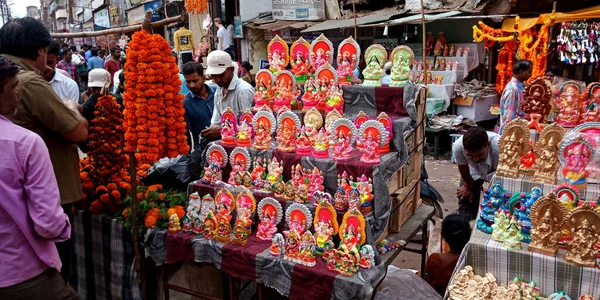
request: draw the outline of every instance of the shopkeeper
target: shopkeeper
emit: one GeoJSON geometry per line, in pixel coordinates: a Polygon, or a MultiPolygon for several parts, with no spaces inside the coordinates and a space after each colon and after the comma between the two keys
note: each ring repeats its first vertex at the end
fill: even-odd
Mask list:
{"type": "Polygon", "coordinates": [[[481,192],[484,182],[489,182],[495,173],[498,165],[500,151],[498,145],[499,135],[492,132],[488,132],[481,127],[474,127],[469,130],[453,144],[452,151],[452,161],[458,165],[461,178],[461,185],[457,191],[457,196],[459,200],[459,206],[458,213],[469,216],[471,220],[476,218],[478,212],[481,192]]]}
{"type": "Polygon", "coordinates": [[[240,79],[235,73],[235,69],[231,57],[227,52],[220,50],[216,50],[209,53],[207,57],[207,66],[206,74],[211,75],[213,81],[218,87],[214,94],[214,107],[210,127],[205,129],[201,133],[202,137],[206,137],[210,140],[220,139],[221,135],[221,115],[226,108],[230,107],[237,116],[254,106],[254,88],[248,83],[240,79]]]}
{"type": "Polygon", "coordinates": [[[501,114],[500,123],[500,134],[502,133],[502,129],[505,124],[520,116],[519,106],[524,97],[523,91],[525,82],[531,77],[533,65],[531,61],[527,60],[518,60],[513,66],[513,76],[510,82],[506,86],[502,94],[500,101],[501,114]]]}

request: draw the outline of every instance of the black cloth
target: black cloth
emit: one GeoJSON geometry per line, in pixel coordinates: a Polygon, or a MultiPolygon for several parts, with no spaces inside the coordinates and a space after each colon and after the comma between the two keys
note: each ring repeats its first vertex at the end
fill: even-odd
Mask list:
{"type": "Polygon", "coordinates": [[[477,216],[479,208],[480,201],[482,188],[485,181],[482,179],[478,179],[473,183],[472,188],[472,201],[469,201],[469,199],[459,199],[459,205],[458,212],[459,214],[469,216],[470,220],[474,220],[477,216]]]}
{"type": "Polygon", "coordinates": [[[181,61],[182,65],[188,62],[193,61],[193,56],[191,52],[187,53],[181,53],[181,61]]]}

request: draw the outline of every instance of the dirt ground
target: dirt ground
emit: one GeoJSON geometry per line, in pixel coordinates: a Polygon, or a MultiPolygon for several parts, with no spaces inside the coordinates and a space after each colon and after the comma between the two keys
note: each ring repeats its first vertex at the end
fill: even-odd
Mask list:
{"type": "MultiPolygon", "coordinates": [[[[456,196],[456,190],[459,184],[460,176],[456,165],[452,164],[449,159],[448,155],[444,156],[440,156],[440,160],[435,160],[431,157],[426,157],[425,165],[429,176],[429,182],[440,194],[444,200],[444,203],[440,203],[444,212],[444,216],[454,213],[458,209],[458,204],[456,196]]],[[[420,269],[421,255],[403,250],[393,263],[393,265],[400,268],[418,270],[420,269]]],[[[420,249],[420,244],[410,243],[409,246],[413,249],[420,249]]]]}

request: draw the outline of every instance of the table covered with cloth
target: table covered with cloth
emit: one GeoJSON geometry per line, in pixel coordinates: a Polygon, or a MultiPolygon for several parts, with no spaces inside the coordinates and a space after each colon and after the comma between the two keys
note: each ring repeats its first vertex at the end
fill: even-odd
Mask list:
{"type": "Polygon", "coordinates": [[[537,285],[541,290],[541,295],[546,296],[559,291],[565,291],[573,300],[582,295],[600,295],[600,270],[596,268],[584,268],[564,261],[565,250],[560,249],[555,257],[527,251],[528,244],[522,242],[522,250],[510,250],[503,247],[502,243],[491,240],[491,236],[474,228],[470,241],[463,251],[459,259],[453,276],[467,265],[472,266],[474,274],[482,276],[489,272],[494,275],[499,284],[506,285],[518,275],[523,281],[528,282],[532,280],[536,281],[537,285]]]}
{"type": "MultiPolygon", "coordinates": [[[[364,174],[368,178],[372,178],[374,199],[373,212],[366,217],[368,242],[372,244],[383,234],[390,215],[391,207],[391,199],[388,187],[388,183],[392,176],[396,172],[405,164],[408,157],[405,141],[405,135],[412,131],[416,123],[416,110],[415,101],[419,91],[419,86],[408,84],[403,88],[344,86],[344,96],[345,102],[344,117],[353,121],[356,115],[361,111],[365,112],[369,117],[375,118],[382,112],[386,112],[392,120],[393,128],[393,138],[390,143],[390,152],[382,155],[380,164],[373,165],[365,164],[360,161],[361,153],[355,149],[348,161],[336,161],[331,158],[325,159],[315,158],[311,156],[298,156],[294,153],[286,153],[276,150],[276,142],[272,142],[270,149],[264,150],[257,150],[252,147],[247,148],[252,158],[261,156],[263,160],[275,157],[282,162],[284,181],[291,180],[291,169],[298,164],[307,169],[316,168],[323,172],[325,190],[333,195],[337,187],[337,175],[345,172],[355,180],[364,174]]],[[[228,181],[231,168],[230,163],[222,169],[222,181],[228,181]]],[[[235,146],[222,145],[229,155],[235,146]]]]}
{"type": "Polygon", "coordinates": [[[71,260],[71,269],[69,282],[78,293],[86,300],[94,300],[141,299],[141,292],[137,280],[137,275],[135,269],[135,257],[131,229],[125,227],[110,215],[104,215],[92,214],[86,211],[76,211],[73,218],[71,238],[74,245],[74,254],[71,260]]]}
{"type": "MultiPolygon", "coordinates": [[[[509,178],[495,175],[490,182],[491,184],[498,183],[503,184],[504,189],[511,193],[511,194],[523,192],[529,193],[536,186],[542,189],[542,195],[548,194],[558,187],[561,183],[560,179],[557,181],[558,185],[537,183],[539,182],[533,182],[533,177],[522,175],[517,178],[509,178]]],[[[586,189],[578,189],[582,200],[591,201],[595,202],[600,196],[600,190],[598,184],[589,183],[586,189]]]]}
{"type": "Polygon", "coordinates": [[[154,230],[148,230],[146,238],[146,252],[158,265],[183,261],[191,261],[212,263],[218,268],[234,277],[259,283],[277,290],[280,294],[296,299],[367,299],[371,297],[377,284],[385,275],[385,267],[382,261],[377,257],[377,265],[368,270],[361,269],[351,277],[344,276],[334,271],[329,270],[321,257],[317,257],[317,264],[313,267],[309,267],[286,260],[282,256],[276,257],[272,256],[269,251],[272,242],[259,240],[254,234],[249,237],[247,246],[237,246],[230,243],[225,244],[217,241],[204,239],[201,235],[181,232],[171,232],[165,229],[154,230]]]}

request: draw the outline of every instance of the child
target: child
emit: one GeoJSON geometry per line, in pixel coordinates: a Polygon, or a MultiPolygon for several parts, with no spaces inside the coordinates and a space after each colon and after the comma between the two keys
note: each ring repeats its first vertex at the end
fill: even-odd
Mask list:
{"type": "Polygon", "coordinates": [[[469,222],[465,216],[454,214],[446,217],[442,223],[442,237],[447,243],[451,250],[447,253],[434,253],[428,257],[425,269],[425,279],[439,294],[443,296],[450,280],[462,250],[469,241],[471,232],[469,222]]]}

